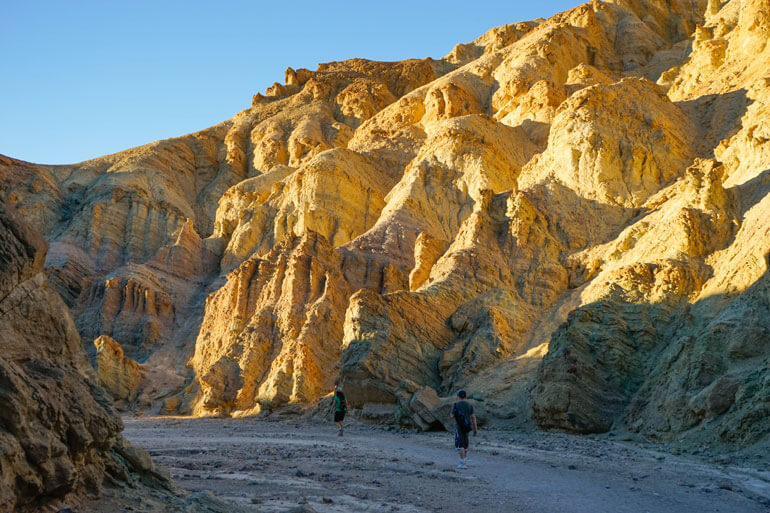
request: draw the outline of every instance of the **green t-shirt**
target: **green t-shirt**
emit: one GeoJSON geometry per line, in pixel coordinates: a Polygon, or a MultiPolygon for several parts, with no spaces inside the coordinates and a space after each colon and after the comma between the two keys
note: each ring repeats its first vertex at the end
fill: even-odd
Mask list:
{"type": "Polygon", "coordinates": [[[345,406],[342,399],[339,396],[335,394],[333,397],[334,402],[335,406],[335,412],[342,412],[346,410],[345,406]]]}

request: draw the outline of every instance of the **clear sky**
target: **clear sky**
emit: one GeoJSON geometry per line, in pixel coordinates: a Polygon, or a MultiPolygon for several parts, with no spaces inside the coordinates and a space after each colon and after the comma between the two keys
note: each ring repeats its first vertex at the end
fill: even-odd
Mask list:
{"type": "Polygon", "coordinates": [[[0,0],[0,153],[28,161],[51,164],[73,163],[153,141],[182,135],[211,126],[250,106],[252,95],[283,79],[285,67],[316,69],[317,63],[356,57],[380,60],[432,57],[438,58],[449,52],[456,43],[471,41],[493,26],[548,16],[578,5],[581,0],[499,1],[464,0],[367,2],[327,1],[263,1],[129,0],[72,1],[0,0]]]}

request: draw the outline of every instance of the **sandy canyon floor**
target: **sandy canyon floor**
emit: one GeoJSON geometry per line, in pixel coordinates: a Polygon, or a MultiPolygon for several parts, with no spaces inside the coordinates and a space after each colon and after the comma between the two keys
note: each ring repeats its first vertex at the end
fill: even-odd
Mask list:
{"type": "MultiPolygon", "coordinates": [[[[126,417],[125,436],[132,442],[147,449],[156,463],[166,468],[179,486],[192,491],[210,491],[218,497],[259,512],[281,512],[306,505],[321,513],[364,512],[637,512],[722,512],[749,513],[770,511],[770,475],[764,458],[749,466],[717,463],[718,455],[665,454],[652,445],[617,441],[609,437],[580,437],[555,433],[529,433],[484,430],[472,441],[468,470],[455,470],[457,459],[449,433],[401,433],[351,422],[341,439],[332,424],[295,424],[257,420],[146,418],[126,417]]],[[[129,511],[147,511],[151,506],[139,499],[129,511]]]]}

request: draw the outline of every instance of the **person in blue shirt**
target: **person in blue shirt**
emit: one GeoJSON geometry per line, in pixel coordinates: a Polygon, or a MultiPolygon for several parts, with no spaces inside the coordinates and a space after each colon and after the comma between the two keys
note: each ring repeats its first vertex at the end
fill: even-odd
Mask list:
{"type": "Polygon", "coordinates": [[[475,437],[478,432],[477,419],[472,406],[466,399],[467,395],[464,390],[460,390],[457,395],[459,400],[453,404],[450,417],[456,421],[455,442],[455,446],[458,451],[460,462],[457,469],[467,469],[466,460],[469,443],[469,439],[468,435],[472,430],[475,437]]]}

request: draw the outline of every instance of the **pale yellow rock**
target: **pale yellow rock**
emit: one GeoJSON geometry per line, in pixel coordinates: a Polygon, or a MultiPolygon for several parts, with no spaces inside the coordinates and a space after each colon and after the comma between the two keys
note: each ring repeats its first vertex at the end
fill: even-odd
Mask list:
{"type": "Polygon", "coordinates": [[[226,193],[217,215],[214,234],[227,244],[222,264],[223,270],[229,270],[253,253],[263,254],[270,250],[277,241],[292,233],[300,234],[310,230],[320,233],[335,246],[342,245],[364,232],[373,225],[384,205],[384,198],[393,181],[365,157],[346,149],[335,149],[319,155],[298,169],[279,167],[268,173],[243,182],[226,193]]]}
{"type": "Polygon", "coordinates": [[[365,154],[388,166],[403,169],[416,154],[426,135],[420,122],[425,114],[425,107],[424,103],[425,91],[424,87],[399,99],[362,124],[354,133],[348,144],[348,148],[354,151],[365,154]]]}
{"type": "Polygon", "coordinates": [[[480,102],[473,91],[473,86],[464,84],[461,75],[455,76],[453,80],[440,82],[427,91],[425,101],[425,115],[422,119],[423,123],[429,123],[445,119],[471,114],[478,114],[484,111],[480,102]]]}
{"type": "Polygon", "coordinates": [[[626,79],[614,85],[597,85],[577,92],[559,108],[550,133],[547,150],[529,163],[526,176],[520,185],[541,182],[549,178],[572,191],[583,199],[603,204],[627,208],[638,207],[654,192],[683,172],[693,158],[694,132],[691,122],[666,96],[664,91],[656,85],[642,79],[626,79]]]}
{"type": "Polygon", "coordinates": [[[488,190],[479,192],[480,201],[463,223],[452,243],[431,270],[431,284],[411,293],[401,292],[380,296],[362,291],[352,297],[346,316],[342,372],[351,401],[386,402],[398,397],[397,389],[405,379],[446,391],[468,382],[469,377],[487,366],[527,351],[525,335],[536,318],[531,303],[522,299],[522,294],[531,302],[533,293],[540,305],[547,307],[567,285],[567,271],[557,262],[559,244],[538,219],[536,210],[531,208],[526,230],[509,216],[522,208],[521,195],[510,192],[495,195],[488,190]],[[539,253],[538,264],[529,259],[534,248],[547,250],[539,253]],[[513,291],[514,272],[521,273],[522,278],[513,291]],[[550,278],[540,282],[544,274],[550,278]]]}
{"type": "Polygon", "coordinates": [[[683,173],[696,154],[693,124],[678,107],[669,101],[661,87],[643,79],[625,79],[613,85],[597,85],[580,90],[561,105],[551,128],[546,151],[533,158],[526,166],[519,181],[519,187],[530,192],[535,203],[542,208],[560,205],[552,211],[552,220],[565,235],[565,243],[576,249],[601,242],[631,219],[649,196],[683,173]]]}
{"type": "Polygon", "coordinates": [[[364,121],[368,120],[381,110],[396,100],[395,96],[390,92],[385,84],[371,80],[360,79],[353,82],[342,90],[335,99],[339,112],[347,124],[356,129],[364,121]]]}
{"type": "Polygon", "coordinates": [[[583,88],[595,85],[609,85],[617,81],[609,71],[602,71],[590,65],[584,64],[580,64],[569,71],[565,86],[567,95],[571,96],[575,92],[583,88]]]}
{"type": "Polygon", "coordinates": [[[463,43],[456,45],[453,49],[444,59],[450,62],[461,64],[465,64],[484,55],[501,49],[515,42],[538,25],[541,20],[525,21],[493,28],[475,40],[469,43],[463,43]]]}
{"type": "Polygon", "coordinates": [[[96,371],[100,382],[116,399],[131,402],[137,397],[139,387],[143,378],[141,367],[136,362],[125,356],[119,343],[110,337],[102,335],[93,341],[96,349],[96,371]]]}
{"type": "Polygon", "coordinates": [[[184,278],[200,279],[211,273],[215,266],[216,255],[205,245],[199,235],[195,230],[192,220],[188,219],[181,227],[174,243],[163,247],[148,262],[149,266],[162,269],[177,277],[184,278]]]}
{"type": "Polygon", "coordinates": [[[279,165],[287,165],[289,160],[289,155],[285,132],[277,121],[270,120],[254,127],[250,133],[250,143],[253,148],[252,167],[256,170],[268,171],[279,165]]]}
{"type": "Polygon", "coordinates": [[[415,244],[414,267],[409,275],[409,290],[415,290],[421,286],[429,278],[431,269],[441,255],[442,255],[448,244],[446,241],[433,238],[424,231],[417,238],[415,244]]]}
{"type": "Polygon", "coordinates": [[[429,125],[427,138],[420,152],[408,166],[399,183],[392,188],[385,199],[386,203],[377,222],[370,230],[344,246],[344,270],[346,278],[356,287],[369,287],[378,288],[393,282],[386,279],[385,272],[397,277],[399,285],[396,290],[409,288],[409,275],[415,265],[415,242],[420,233],[438,240],[452,240],[484,190],[503,191],[514,187],[521,166],[537,150],[522,129],[503,126],[483,114],[454,118],[429,125]]]}

